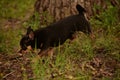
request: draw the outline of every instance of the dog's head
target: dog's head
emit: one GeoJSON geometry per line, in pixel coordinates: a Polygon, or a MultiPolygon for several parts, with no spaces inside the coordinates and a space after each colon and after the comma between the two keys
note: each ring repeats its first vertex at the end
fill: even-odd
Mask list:
{"type": "Polygon", "coordinates": [[[26,35],[24,35],[20,41],[21,50],[18,52],[22,53],[21,52],[26,50],[29,46],[31,46],[32,43],[34,39],[34,33],[33,29],[30,28],[32,27],[28,27],[26,35]]]}

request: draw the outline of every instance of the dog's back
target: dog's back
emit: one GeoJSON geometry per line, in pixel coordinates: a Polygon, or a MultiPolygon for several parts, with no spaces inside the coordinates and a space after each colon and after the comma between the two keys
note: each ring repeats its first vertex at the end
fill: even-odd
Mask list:
{"type": "MultiPolygon", "coordinates": [[[[84,15],[84,12],[86,12],[84,8],[79,5],[76,5],[76,9],[78,10],[79,14],[70,16],[63,19],[50,25],[45,28],[41,30],[39,30],[40,32],[38,36],[40,36],[38,37],[42,36],[41,39],[43,39],[42,42],[43,43],[48,46],[48,45],[53,47],[54,46],[58,46],[59,44],[63,44],[66,40],[72,38],[72,35],[77,31],[81,31],[85,33],[91,33],[90,25],[88,21],[86,19],[84,15]]],[[[36,36],[38,34],[37,32],[36,36]]]]}

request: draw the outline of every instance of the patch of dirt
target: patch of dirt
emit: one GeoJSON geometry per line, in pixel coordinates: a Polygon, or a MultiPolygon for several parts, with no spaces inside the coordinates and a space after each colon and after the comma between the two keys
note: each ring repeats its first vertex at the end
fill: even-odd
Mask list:
{"type": "Polygon", "coordinates": [[[32,67],[31,69],[30,59],[26,57],[28,56],[24,55],[21,56],[19,55],[14,54],[16,55],[8,55],[1,53],[0,54],[0,80],[23,80],[23,77],[25,77],[24,73],[25,75],[27,73],[26,77],[28,78],[26,79],[31,79],[33,76],[32,67]]]}
{"type": "MultiPolygon", "coordinates": [[[[17,54],[13,55],[8,55],[1,53],[0,54],[0,80],[24,80],[22,79],[26,77],[26,79],[34,79],[34,77],[31,66],[31,60],[29,59],[30,55],[28,54],[21,55],[17,54]]],[[[81,68],[81,71],[90,72],[90,73],[92,76],[93,80],[99,80],[103,78],[101,77],[106,77],[112,80],[115,76],[116,78],[116,70],[119,69],[120,69],[120,62],[119,62],[111,57],[106,56],[101,54],[97,54],[94,58],[89,61],[85,61],[87,62],[83,64],[81,64],[83,61],[81,59],[77,60],[78,61],[73,64],[77,64],[79,67],[77,68],[81,68]],[[81,63],[80,62],[81,60],[81,63]]]]}
{"type": "Polygon", "coordinates": [[[105,57],[100,55],[93,58],[93,59],[86,64],[86,68],[87,68],[91,69],[91,73],[92,73],[94,79],[97,80],[100,78],[105,77],[113,78],[115,75],[116,70],[119,68],[120,68],[120,63],[116,60],[113,59],[109,57],[105,57]]]}

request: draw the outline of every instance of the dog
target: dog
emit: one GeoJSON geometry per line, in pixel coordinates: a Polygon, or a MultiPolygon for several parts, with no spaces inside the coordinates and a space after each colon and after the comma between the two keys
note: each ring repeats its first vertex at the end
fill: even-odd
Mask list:
{"type": "Polygon", "coordinates": [[[63,19],[51,24],[48,26],[47,27],[38,29],[34,31],[31,27],[28,27],[26,35],[24,35],[20,41],[21,50],[19,52],[25,51],[29,45],[32,49],[36,48],[41,50],[40,51],[38,54],[42,56],[43,55],[47,54],[47,52],[51,51],[53,47],[55,47],[61,45],[68,39],[73,39],[73,36],[76,31],[80,31],[86,34],[92,34],[91,27],[90,28],[90,23],[89,23],[84,15],[84,14],[86,11],[81,5],[77,4],[76,7],[76,8],[79,13],[75,15],[69,16],[63,19]]]}

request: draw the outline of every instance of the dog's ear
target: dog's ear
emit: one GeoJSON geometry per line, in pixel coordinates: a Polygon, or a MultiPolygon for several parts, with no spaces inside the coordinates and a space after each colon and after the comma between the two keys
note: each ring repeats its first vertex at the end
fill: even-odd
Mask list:
{"type": "Polygon", "coordinates": [[[28,27],[27,30],[26,36],[27,34],[32,41],[34,38],[34,32],[32,28],[30,27],[28,27]]]}
{"type": "Polygon", "coordinates": [[[28,35],[31,40],[34,40],[34,32],[32,30],[28,35]]]}
{"type": "Polygon", "coordinates": [[[27,32],[26,35],[27,35],[32,31],[34,30],[30,27],[32,26],[30,26],[27,28],[27,32]]]}

